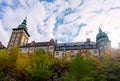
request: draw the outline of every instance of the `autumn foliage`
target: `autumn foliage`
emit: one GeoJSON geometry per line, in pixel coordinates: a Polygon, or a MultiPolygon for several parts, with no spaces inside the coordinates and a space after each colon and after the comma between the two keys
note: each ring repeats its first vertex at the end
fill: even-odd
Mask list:
{"type": "Polygon", "coordinates": [[[54,58],[53,54],[49,54],[44,51],[43,49],[39,49],[35,51],[31,54],[24,54],[19,51],[19,48],[15,47],[14,47],[9,50],[5,49],[4,50],[0,50],[0,81],[119,81],[120,79],[120,63],[119,59],[116,59],[116,56],[112,53],[107,53],[103,54],[100,56],[94,56],[94,54],[87,54],[83,56],[79,54],[71,61],[67,61],[68,58],[70,58],[66,56],[61,59],[63,60],[54,58]]]}

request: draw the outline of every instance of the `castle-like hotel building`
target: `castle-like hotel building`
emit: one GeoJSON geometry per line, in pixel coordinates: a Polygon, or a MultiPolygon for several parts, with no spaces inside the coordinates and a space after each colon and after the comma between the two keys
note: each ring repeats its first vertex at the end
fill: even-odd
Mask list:
{"type": "MultiPolygon", "coordinates": [[[[109,39],[106,33],[101,30],[101,28],[99,28],[99,31],[96,37],[96,42],[91,41],[90,39],[85,39],[87,40],[83,42],[79,42],[63,43],[59,43],[53,39],[49,40],[51,41],[43,42],[37,42],[33,41],[30,43],[28,43],[29,38],[30,36],[28,32],[26,17],[20,25],[19,24],[17,28],[13,28],[12,34],[9,41],[7,48],[8,49],[9,49],[14,46],[18,46],[23,53],[30,54],[37,49],[41,48],[45,50],[47,52],[52,54],[57,58],[61,58],[66,55],[68,55],[72,57],[76,56],[78,54],[88,54],[90,53],[96,55],[100,55],[106,51],[106,50],[108,50],[106,49],[111,47],[111,44],[109,39]]],[[[0,42],[0,48],[5,48],[0,42]]]]}

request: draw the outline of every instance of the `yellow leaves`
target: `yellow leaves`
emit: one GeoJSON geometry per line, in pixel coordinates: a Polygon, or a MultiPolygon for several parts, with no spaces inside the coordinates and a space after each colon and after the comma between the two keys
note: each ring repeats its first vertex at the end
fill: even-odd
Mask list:
{"type": "Polygon", "coordinates": [[[7,50],[0,50],[0,61],[5,62],[7,62],[9,58],[9,56],[7,50]]]}
{"type": "Polygon", "coordinates": [[[30,72],[32,67],[31,62],[31,57],[27,55],[20,55],[17,60],[16,63],[16,69],[19,70],[25,70],[29,72],[30,72]]]}
{"type": "Polygon", "coordinates": [[[103,57],[106,59],[110,59],[115,58],[115,55],[110,53],[107,53],[103,54],[103,57]]]}
{"type": "Polygon", "coordinates": [[[17,59],[16,62],[16,70],[24,72],[27,72],[33,76],[42,77],[44,76],[47,77],[49,73],[50,76],[52,71],[49,70],[50,66],[52,66],[56,61],[56,60],[53,56],[46,53],[42,50],[42,53],[41,50],[39,50],[39,51],[35,53],[34,51],[33,54],[29,55],[30,54],[20,54],[17,59]]]}
{"type": "Polygon", "coordinates": [[[0,69],[4,70],[13,69],[15,68],[16,64],[15,64],[18,54],[19,51],[17,47],[14,47],[9,50],[5,49],[4,50],[0,50],[0,67],[1,65],[0,69]]]}

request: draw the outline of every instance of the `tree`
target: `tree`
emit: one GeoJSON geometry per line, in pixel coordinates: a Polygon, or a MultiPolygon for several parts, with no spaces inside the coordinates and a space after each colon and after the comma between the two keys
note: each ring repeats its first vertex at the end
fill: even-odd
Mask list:
{"type": "Polygon", "coordinates": [[[8,69],[9,65],[8,67],[9,63],[9,57],[8,52],[5,48],[4,50],[0,50],[0,70],[3,72],[8,72],[8,69]]]}
{"type": "Polygon", "coordinates": [[[14,79],[15,74],[14,70],[15,72],[16,63],[16,59],[17,61],[18,56],[20,53],[19,48],[17,47],[12,47],[12,48],[8,50],[9,49],[0,50],[0,70],[4,75],[3,79],[6,81],[7,80],[14,79]]]}
{"type": "Polygon", "coordinates": [[[35,54],[32,58],[32,76],[33,76],[35,81],[40,81],[38,80],[44,81],[48,80],[50,77],[50,75],[51,77],[53,73],[54,72],[49,69],[49,68],[53,63],[54,65],[55,60],[54,57],[48,54],[42,49],[38,49],[35,54]]]}
{"type": "Polygon", "coordinates": [[[16,80],[25,81],[32,80],[31,73],[32,69],[32,65],[31,58],[28,54],[23,54],[19,55],[17,60],[16,63],[16,80]]]}
{"type": "Polygon", "coordinates": [[[84,59],[81,55],[77,55],[79,56],[76,56],[75,60],[74,58],[69,67],[69,72],[64,75],[67,76],[62,79],[66,80],[64,79],[69,79],[71,81],[75,81],[73,80],[77,81],[81,81],[81,80],[85,81],[86,79],[90,79],[88,80],[93,79],[92,75],[94,74],[94,71],[92,66],[90,62],[86,59],[84,59]]]}
{"type": "Polygon", "coordinates": [[[120,79],[120,74],[119,76],[120,70],[120,64],[119,60],[116,59],[114,55],[109,53],[106,53],[102,55],[104,56],[100,57],[103,59],[98,59],[101,61],[101,65],[100,63],[96,68],[97,68],[97,73],[99,74],[97,74],[99,79],[102,78],[108,81],[112,81],[110,80],[115,81],[119,81],[116,79],[120,79]],[[100,77],[101,76],[103,77],[100,77]]]}

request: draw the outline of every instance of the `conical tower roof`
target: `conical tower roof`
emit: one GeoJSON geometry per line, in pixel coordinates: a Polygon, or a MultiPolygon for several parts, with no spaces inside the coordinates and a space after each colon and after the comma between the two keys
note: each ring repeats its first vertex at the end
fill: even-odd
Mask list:
{"type": "Polygon", "coordinates": [[[23,20],[22,25],[26,26],[27,24],[27,17],[23,20]]]}
{"type": "Polygon", "coordinates": [[[25,28],[27,31],[27,18],[26,16],[22,23],[17,27],[19,28],[25,28]]]}

